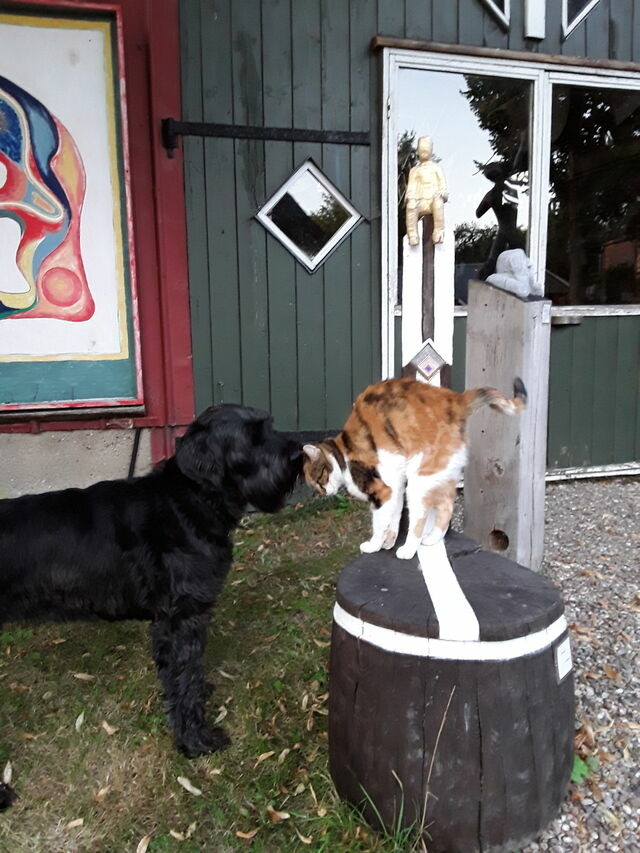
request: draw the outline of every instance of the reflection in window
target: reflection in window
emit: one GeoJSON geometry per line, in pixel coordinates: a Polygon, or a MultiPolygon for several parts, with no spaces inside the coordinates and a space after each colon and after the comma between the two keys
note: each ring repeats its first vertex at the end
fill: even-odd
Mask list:
{"type": "Polygon", "coordinates": [[[405,205],[406,181],[410,168],[417,162],[416,146],[419,136],[431,136],[434,143],[434,160],[440,163],[448,184],[449,199],[445,206],[445,227],[455,233],[455,298],[457,304],[466,304],[468,280],[472,278],[485,278],[493,272],[498,254],[508,248],[527,248],[529,220],[529,122],[531,82],[491,76],[407,69],[401,71],[398,148],[398,189],[399,263],[402,264],[402,241],[405,231],[405,205]]]}
{"type": "Polygon", "coordinates": [[[309,270],[314,271],[361,219],[360,214],[309,159],[275,194],[256,216],[309,270]]]}
{"type": "Polygon", "coordinates": [[[546,294],[557,304],[627,304],[640,302],[640,92],[556,85],[553,90],[549,220],[547,249],[546,294]]]}

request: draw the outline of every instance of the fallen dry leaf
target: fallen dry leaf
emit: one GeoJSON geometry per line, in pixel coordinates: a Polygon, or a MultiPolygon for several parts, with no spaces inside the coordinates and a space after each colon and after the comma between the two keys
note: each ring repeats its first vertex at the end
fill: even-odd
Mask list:
{"type": "Polygon", "coordinates": [[[198,788],[194,786],[188,778],[181,776],[177,777],[178,783],[187,791],[195,796],[199,796],[202,795],[202,791],[198,788]]]}
{"type": "Polygon", "coordinates": [[[186,839],[185,835],[170,828],[169,833],[175,840],[176,840],[181,842],[186,840],[186,839]]]}
{"type": "Polygon", "coordinates": [[[312,837],[308,837],[303,835],[295,826],[294,828],[296,833],[298,837],[303,844],[308,845],[312,843],[313,839],[312,837]]]}
{"type": "Polygon", "coordinates": [[[616,814],[605,808],[600,807],[599,811],[609,825],[614,835],[619,835],[622,830],[622,821],[616,814]]]}
{"type": "Polygon", "coordinates": [[[235,832],[236,837],[243,839],[248,840],[252,839],[259,831],[259,827],[254,829],[249,832],[245,833],[239,830],[235,832]]]}
{"type": "Polygon", "coordinates": [[[74,673],[73,676],[75,678],[82,681],[90,681],[95,680],[95,676],[91,675],[87,673],[81,673],[83,672],[79,673],[74,673]]]}
{"type": "Polygon", "coordinates": [[[75,721],[75,729],[78,733],[84,722],[85,717],[85,713],[83,710],[78,716],[75,721]]]}
{"type": "Polygon", "coordinates": [[[145,835],[138,844],[136,849],[136,853],[146,853],[152,837],[151,835],[145,835]]]}
{"type": "Polygon", "coordinates": [[[66,829],[70,829],[77,828],[83,826],[84,822],[84,818],[79,818],[71,821],[67,823],[66,828],[66,829]]]}
{"type": "Polygon", "coordinates": [[[283,763],[287,756],[290,752],[290,748],[284,748],[278,757],[277,762],[280,766],[283,763]]]}
{"type": "Polygon", "coordinates": [[[219,723],[227,716],[228,712],[227,708],[223,706],[222,705],[219,709],[219,713],[218,714],[214,720],[214,725],[219,723]]]}
{"type": "Polygon", "coordinates": [[[236,675],[232,675],[221,669],[218,669],[218,673],[223,677],[230,680],[234,680],[238,677],[236,675]]]}
{"type": "Polygon", "coordinates": [[[274,755],[276,751],[272,750],[267,752],[263,753],[257,757],[256,762],[254,766],[254,769],[261,763],[274,755]]]}
{"type": "Polygon", "coordinates": [[[99,802],[103,801],[111,790],[111,786],[108,785],[98,790],[99,791],[95,795],[94,799],[99,802]]]}
{"type": "Polygon", "coordinates": [[[4,784],[9,785],[12,779],[12,765],[10,761],[8,761],[3,769],[2,780],[4,784]]]}
{"type": "Polygon", "coordinates": [[[106,720],[102,720],[101,726],[108,736],[111,736],[117,732],[118,728],[110,725],[106,720]]]}
{"type": "Polygon", "coordinates": [[[290,814],[286,812],[282,811],[278,811],[274,809],[271,805],[267,805],[267,812],[272,823],[276,823],[290,818],[290,814]]]}
{"type": "Polygon", "coordinates": [[[603,664],[603,670],[606,676],[610,679],[616,681],[620,679],[620,674],[618,670],[607,664],[603,664]]]}
{"type": "Polygon", "coordinates": [[[593,633],[592,629],[587,627],[578,625],[574,623],[569,625],[569,629],[574,631],[578,636],[591,637],[593,633]]]}
{"type": "Polygon", "coordinates": [[[52,640],[50,644],[55,646],[56,645],[61,644],[66,642],[66,638],[57,638],[53,640],[52,640]]]}

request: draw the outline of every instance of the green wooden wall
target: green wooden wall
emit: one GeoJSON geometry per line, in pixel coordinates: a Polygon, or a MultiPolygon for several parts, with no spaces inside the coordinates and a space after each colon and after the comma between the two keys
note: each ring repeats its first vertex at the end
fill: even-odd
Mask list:
{"type": "Polygon", "coordinates": [[[584,317],[579,325],[552,327],[551,342],[548,441],[547,459],[549,468],[559,468],[610,465],[640,460],[640,316],[615,316],[611,317],[584,317]]]}
{"type": "MultiPolygon", "coordinates": [[[[374,132],[371,147],[220,139],[185,139],[185,169],[196,404],[199,410],[213,402],[241,402],[270,410],[281,429],[315,430],[340,427],[349,411],[355,394],[380,373],[380,284],[379,135],[374,132]],[[257,211],[302,162],[311,157],[366,218],[317,271],[310,275],[254,218],[257,211]]],[[[196,121],[367,132],[376,113],[377,79],[368,41],[378,28],[376,3],[338,0],[185,0],[181,4],[183,119],[196,121]]]]}
{"type": "MultiPolygon", "coordinates": [[[[380,264],[381,58],[370,51],[370,39],[376,35],[532,52],[640,62],[640,0],[602,0],[565,42],[561,38],[561,2],[546,2],[546,39],[526,42],[523,36],[524,0],[511,0],[511,28],[507,34],[477,0],[180,0],[184,120],[371,132],[371,147],[185,138],[184,142],[194,366],[197,409],[218,401],[239,401],[270,409],[281,429],[320,430],[340,427],[357,392],[380,373],[380,264]],[[260,206],[307,157],[312,157],[366,218],[315,275],[308,274],[253,217],[260,206]]],[[[550,465],[601,464],[638,459],[638,386],[629,378],[628,399],[616,390],[615,413],[601,411],[603,370],[630,369],[638,318],[601,319],[553,333],[549,457],[550,465]],[[613,347],[604,367],[583,362],[589,333],[613,347]],[[605,429],[613,430],[613,438],[600,438],[605,429]]]]}
{"type": "MultiPolygon", "coordinates": [[[[549,403],[547,443],[547,466],[548,470],[622,464],[640,460],[640,316],[583,317],[579,325],[552,326],[551,334],[549,403]]],[[[454,362],[452,374],[452,387],[459,392],[465,388],[466,317],[457,317],[454,324],[454,362]]]]}

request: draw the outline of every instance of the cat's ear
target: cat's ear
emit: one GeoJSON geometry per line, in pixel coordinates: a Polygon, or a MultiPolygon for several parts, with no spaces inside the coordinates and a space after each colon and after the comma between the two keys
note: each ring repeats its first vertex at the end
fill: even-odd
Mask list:
{"type": "Polygon", "coordinates": [[[306,456],[313,462],[319,460],[322,454],[321,450],[315,445],[311,444],[305,444],[303,447],[303,451],[306,456]]]}

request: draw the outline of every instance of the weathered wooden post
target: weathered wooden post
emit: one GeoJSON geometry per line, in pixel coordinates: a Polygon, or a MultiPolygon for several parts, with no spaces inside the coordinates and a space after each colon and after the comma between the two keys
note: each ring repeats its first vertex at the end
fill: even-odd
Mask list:
{"type": "Polygon", "coordinates": [[[413,825],[422,833],[430,853],[478,853],[489,850],[510,853],[540,833],[565,797],[572,763],[574,723],[572,670],[567,625],[559,592],[539,575],[499,555],[483,551],[465,536],[447,535],[449,563],[443,546],[422,546],[413,561],[400,561],[389,551],[359,557],[344,569],[338,581],[330,660],[329,737],[330,772],[340,795],[360,808],[374,827],[381,821],[387,829],[413,825]]]}
{"type": "Polygon", "coordinates": [[[536,571],[540,569],[543,556],[547,417],[551,302],[540,298],[523,299],[483,282],[471,281],[469,287],[466,345],[466,388],[489,385],[509,394],[516,376],[523,378],[528,394],[527,408],[516,418],[508,418],[487,408],[476,412],[468,421],[469,459],[464,476],[464,532],[484,547],[494,550],[536,571]]]}

